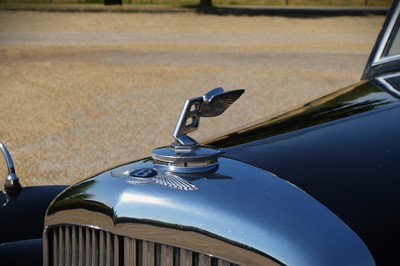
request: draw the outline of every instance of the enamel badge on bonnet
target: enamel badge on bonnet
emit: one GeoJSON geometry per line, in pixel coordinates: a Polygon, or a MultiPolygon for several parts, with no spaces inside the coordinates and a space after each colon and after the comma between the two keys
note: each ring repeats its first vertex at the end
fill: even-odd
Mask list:
{"type": "Polygon", "coordinates": [[[217,149],[200,145],[197,141],[187,135],[189,133],[199,129],[200,117],[214,117],[220,115],[244,93],[244,90],[235,90],[224,92],[223,88],[216,88],[206,93],[205,95],[190,99],[186,101],[173,133],[174,141],[170,146],[157,148],[152,151],[152,157],[157,168],[170,172],[177,173],[202,173],[214,170],[218,165],[221,152],[217,149]]]}

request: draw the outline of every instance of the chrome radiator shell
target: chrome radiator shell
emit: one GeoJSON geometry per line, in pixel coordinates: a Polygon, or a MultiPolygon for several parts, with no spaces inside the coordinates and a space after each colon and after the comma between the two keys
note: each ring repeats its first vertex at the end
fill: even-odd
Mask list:
{"type": "MultiPolygon", "coordinates": [[[[52,250],[60,250],[60,255],[69,245],[71,250],[64,254],[74,254],[71,244],[56,248],[51,236],[53,228],[74,226],[107,232],[99,243],[112,243],[115,236],[147,242],[190,251],[210,259],[212,265],[218,265],[225,262],[240,265],[356,265],[374,265],[373,260],[367,248],[357,235],[335,215],[303,191],[270,173],[240,162],[222,157],[218,170],[212,173],[180,177],[197,188],[189,191],[155,182],[128,182],[129,176],[112,176],[112,171],[122,172],[126,169],[156,169],[150,158],[124,165],[85,180],[67,189],[56,198],[48,209],[45,219],[44,242],[44,265],[53,265],[52,250]]],[[[100,244],[92,250],[102,253],[95,265],[100,265],[100,257],[112,264],[100,244]]],[[[123,260],[139,255],[131,249],[131,252],[124,252],[123,260]]],[[[153,260],[159,255],[152,255],[153,260]]],[[[148,263],[142,265],[159,265],[148,263]]],[[[61,261],[66,262],[65,257],[61,261]]]]}

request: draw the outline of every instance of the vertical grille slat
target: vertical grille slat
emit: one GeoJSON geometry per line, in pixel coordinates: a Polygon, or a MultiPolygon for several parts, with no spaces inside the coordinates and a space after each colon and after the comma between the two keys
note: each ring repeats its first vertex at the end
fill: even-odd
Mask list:
{"type": "Polygon", "coordinates": [[[105,252],[106,254],[105,239],[104,233],[105,232],[101,231],[99,233],[99,253],[98,251],[99,257],[99,264],[97,265],[104,266],[105,266],[105,252]]]}
{"type": "Polygon", "coordinates": [[[154,242],[147,241],[143,241],[142,244],[142,264],[140,265],[155,265],[154,262],[155,255],[154,252],[154,242]]]}
{"type": "Polygon", "coordinates": [[[106,240],[105,238],[106,244],[106,266],[112,266],[113,260],[113,255],[114,251],[111,239],[111,234],[108,232],[106,232],[106,240]]]}
{"type": "Polygon", "coordinates": [[[172,247],[168,245],[161,245],[161,257],[160,255],[161,259],[162,257],[160,266],[173,266],[173,247],[172,247]]]}
{"type": "Polygon", "coordinates": [[[52,263],[54,264],[52,265],[57,265],[57,264],[59,260],[59,256],[58,251],[59,251],[58,246],[58,235],[57,230],[54,230],[52,236],[53,237],[52,242],[52,253],[50,253],[53,257],[52,263]]]}
{"type": "Polygon", "coordinates": [[[71,261],[72,265],[78,265],[78,252],[77,247],[78,249],[79,238],[76,231],[77,230],[76,227],[72,227],[71,230],[71,261]]]}
{"type": "Polygon", "coordinates": [[[91,265],[98,265],[99,261],[98,260],[98,236],[96,235],[96,231],[93,229],[91,229],[91,254],[90,259],[91,257],[91,265]]]}
{"type": "Polygon", "coordinates": [[[119,254],[120,256],[119,238],[117,235],[114,235],[113,238],[114,243],[113,248],[114,248],[113,257],[113,265],[115,266],[119,266],[120,264],[120,259],[119,254]]]}
{"type": "Polygon", "coordinates": [[[71,249],[70,232],[70,228],[68,227],[66,227],[64,231],[64,240],[65,242],[64,251],[65,265],[71,265],[71,249]]]}
{"type": "Polygon", "coordinates": [[[149,266],[239,266],[230,262],[204,254],[191,251],[191,250],[155,242],[132,238],[115,235],[109,232],[102,230],[88,227],[68,225],[62,226],[52,227],[47,235],[48,250],[47,251],[48,256],[47,261],[52,265],[64,265],[68,266],[77,265],[93,266],[91,265],[112,266],[140,266],[144,265],[149,266]]]}
{"type": "Polygon", "coordinates": [[[61,228],[60,227],[58,234],[58,254],[60,265],[64,265],[64,236],[63,231],[65,231],[61,228]]]}
{"type": "Polygon", "coordinates": [[[129,266],[131,265],[136,266],[136,260],[137,262],[136,253],[136,248],[137,250],[136,244],[136,240],[134,239],[128,238],[124,238],[124,266],[129,266]]]}
{"type": "Polygon", "coordinates": [[[85,266],[90,266],[91,262],[91,237],[90,230],[91,229],[87,228],[85,230],[85,237],[86,235],[85,244],[85,255],[86,253],[85,260],[85,266]]]}
{"type": "Polygon", "coordinates": [[[192,252],[184,249],[180,249],[180,266],[192,266],[193,263],[192,252]]]}
{"type": "Polygon", "coordinates": [[[199,266],[211,266],[211,257],[206,255],[200,254],[199,255],[199,266]]]}
{"type": "Polygon", "coordinates": [[[80,227],[78,229],[78,239],[79,237],[78,244],[78,261],[79,259],[78,265],[82,265],[83,266],[85,261],[85,241],[84,236],[83,229],[84,228],[80,227]]]}
{"type": "Polygon", "coordinates": [[[218,264],[216,265],[221,266],[230,266],[235,264],[232,264],[226,261],[222,260],[218,260],[218,264]]]}

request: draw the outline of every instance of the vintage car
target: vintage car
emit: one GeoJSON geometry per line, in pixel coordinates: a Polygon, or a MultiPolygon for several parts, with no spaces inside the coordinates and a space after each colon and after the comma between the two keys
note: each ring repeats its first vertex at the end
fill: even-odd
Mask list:
{"type": "Polygon", "coordinates": [[[172,144],[149,151],[149,157],[110,169],[69,187],[59,186],[21,187],[9,152],[4,145],[0,145],[9,169],[4,191],[0,195],[1,234],[0,239],[0,265],[11,265],[241,265],[399,265],[400,237],[400,123],[396,122],[400,115],[400,80],[399,1],[394,1],[366,67],[360,82],[307,104],[300,108],[204,142],[200,144],[187,134],[198,128],[201,117],[213,117],[222,114],[245,90],[224,91],[221,87],[186,101],[173,134],[172,144]]]}

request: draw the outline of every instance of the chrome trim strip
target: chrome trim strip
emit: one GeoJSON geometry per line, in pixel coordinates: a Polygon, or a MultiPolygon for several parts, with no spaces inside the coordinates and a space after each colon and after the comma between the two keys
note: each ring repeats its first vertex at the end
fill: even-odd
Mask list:
{"type": "Polygon", "coordinates": [[[396,77],[400,77],[400,73],[394,73],[396,74],[391,74],[383,76],[377,77],[376,80],[387,90],[398,97],[400,97],[400,92],[393,87],[387,80],[387,79],[396,77]]]}
{"type": "Polygon", "coordinates": [[[371,66],[375,66],[387,63],[394,61],[396,61],[400,59],[400,55],[392,55],[394,56],[390,56],[384,57],[384,58],[377,61],[374,61],[371,65],[371,66]]]}

